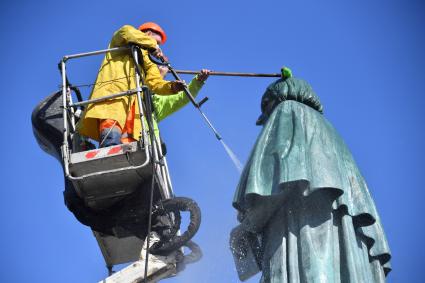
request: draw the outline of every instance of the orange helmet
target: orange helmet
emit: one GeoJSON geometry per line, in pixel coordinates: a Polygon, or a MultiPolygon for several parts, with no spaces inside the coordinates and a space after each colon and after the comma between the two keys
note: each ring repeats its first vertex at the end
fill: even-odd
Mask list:
{"type": "Polygon", "coordinates": [[[157,33],[161,36],[162,40],[162,44],[164,44],[167,38],[166,34],[165,33],[161,27],[157,24],[153,22],[146,22],[148,23],[143,23],[139,28],[139,30],[144,31],[151,30],[157,33]]]}

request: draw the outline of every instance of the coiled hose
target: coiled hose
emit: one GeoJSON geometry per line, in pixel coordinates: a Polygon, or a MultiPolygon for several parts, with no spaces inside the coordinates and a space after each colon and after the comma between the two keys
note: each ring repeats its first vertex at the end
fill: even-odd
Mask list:
{"type": "Polygon", "coordinates": [[[155,216],[167,214],[170,216],[171,212],[174,216],[174,224],[169,233],[161,238],[161,240],[150,247],[150,253],[157,255],[166,255],[173,251],[174,251],[187,244],[193,237],[199,229],[201,221],[201,212],[199,207],[196,202],[189,198],[185,197],[177,197],[161,201],[154,213],[155,216]],[[180,229],[181,219],[180,212],[184,211],[190,212],[190,222],[185,232],[178,236],[176,232],[180,229]]]}

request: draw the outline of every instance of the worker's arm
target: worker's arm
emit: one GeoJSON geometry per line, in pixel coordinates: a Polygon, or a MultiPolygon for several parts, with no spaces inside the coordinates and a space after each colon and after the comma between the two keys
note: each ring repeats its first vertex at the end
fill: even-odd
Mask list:
{"type": "Polygon", "coordinates": [[[167,95],[176,93],[184,87],[179,82],[175,82],[165,81],[161,76],[156,65],[149,59],[148,52],[158,50],[158,46],[155,40],[141,31],[129,25],[125,25],[115,32],[111,42],[110,47],[124,46],[130,43],[136,44],[142,48],[143,59],[143,63],[142,65],[145,72],[145,82],[152,91],[157,94],[162,95],[167,95]]]}
{"type": "MultiPolygon", "coordinates": [[[[164,96],[154,95],[153,98],[154,109],[156,116],[158,122],[162,120],[180,109],[187,104],[189,100],[183,90],[178,93],[173,95],[164,96]]],[[[191,94],[195,97],[197,96],[204,83],[205,82],[198,80],[196,76],[189,84],[188,87],[191,94]]]]}
{"type": "Polygon", "coordinates": [[[151,37],[147,35],[141,31],[129,25],[125,25],[115,32],[111,42],[111,47],[115,47],[122,46],[132,43],[138,45],[144,49],[152,51],[158,48],[157,42],[151,37]]]}
{"type": "Polygon", "coordinates": [[[162,95],[166,95],[173,94],[177,92],[173,88],[173,82],[167,81],[163,79],[160,73],[156,64],[151,61],[148,55],[148,51],[142,50],[143,56],[143,66],[145,73],[145,82],[148,86],[155,94],[162,95]]]}

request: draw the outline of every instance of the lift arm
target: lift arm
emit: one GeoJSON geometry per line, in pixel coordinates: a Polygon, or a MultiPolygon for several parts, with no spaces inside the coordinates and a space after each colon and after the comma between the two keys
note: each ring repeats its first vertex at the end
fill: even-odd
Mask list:
{"type": "MultiPolygon", "coordinates": [[[[120,283],[139,282],[143,282],[145,279],[145,264],[144,260],[138,260],[127,267],[117,272],[103,280],[98,283],[120,283]]],[[[147,283],[153,283],[157,282],[162,279],[169,277],[176,273],[176,264],[171,259],[168,261],[151,261],[149,264],[149,268],[147,274],[147,283]]]]}

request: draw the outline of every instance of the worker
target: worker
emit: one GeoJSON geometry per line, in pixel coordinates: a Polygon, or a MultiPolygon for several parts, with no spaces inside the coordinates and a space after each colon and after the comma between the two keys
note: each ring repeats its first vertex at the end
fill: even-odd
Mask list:
{"type": "MultiPolygon", "coordinates": [[[[134,98],[123,97],[115,100],[95,104],[88,107],[78,125],[80,134],[99,141],[100,146],[107,146],[120,143],[126,143],[140,139],[140,132],[141,126],[137,102],[134,98]],[[114,126],[108,128],[104,125],[109,124],[114,126]],[[112,135],[107,135],[104,131],[109,131],[112,135]]],[[[157,137],[159,135],[157,123],[187,104],[189,100],[180,87],[185,82],[168,82],[163,79],[168,71],[166,67],[153,64],[143,49],[143,68],[146,75],[145,81],[155,94],[152,97],[154,115],[153,116],[154,131],[157,137]]],[[[90,98],[99,97],[135,88],[134,76],[135,74],[130,55],[120,51],[120,54],[110,53],[106,55],[90,98]],[[110,72],[116,67],[121,67],[116,73],[110,72]],[[125,68],[125,62],[133,67],[125,68]]],[[[111,228],[119,222],[114,216],[114,209],[109,209],[102,212],[95,211],[85,205],[83,201],[77,194],[71,182],[66,179],[64,195],[65,203],[68,208],[82,224],[89,226],[96,231],[111,234],[111,228]]],[[[116,47],[130,42],[134,43],[136,37],[149,42],[144,35],[155,39],[157,45],[162,44],[166,39],[165,33],[157,25],[143,24],[138,30],[130,26],[125,26],[116,32],[109,47],[116,47]],[[151,29],[146,29],[147,25],[151,29]]],[[[202,69],[187,86],[193,96],[196,96],[209,76],[210,70],[202,69]]],[[[156,49],[156,56],[164,56],[160,50],[156,49]]]]}
{"type": "MultiPolygon", "coordinates": [[[[121,143],[121,138],[126,121],[134,120],[134,117],[139,115],[139,106],[135,95],[112,99],[89,105],[85,111],[77,126],[80,135],[99,141],[99,147],[104,147],[119,144],[121,143]],[[133,117],[128,117],[132,111],[133,117]]],[[[162,52],[159,46],[165,43],[167,38],[165,33],[160,26],[151,22],[143,24],[137,29],[129,25],[125,25],[115,32],[110,43],[108,48],[124,46],[131,44],[135,44],[141,47],[143,58],[140,58],[140,63],[146,85],[157,95],[166,95],[175,94],[184,89],[184,82],[180,81],[166,81],[162,78],[156,65],[148,58],[148,52],[159,58],[163,57],[162,52]]],[[[90,96],[90,100],[136,88],[134,64],[130,52],[126,50],[107,53],[100,68],[96,81],[90,96]]],[[[126,135],[135,141],[140,139],[141,124],[139,119],[132,123],[127,123],[131,128],[126,128],[126,135]]]]}
{"type": "MultiPolygon", "coordinates": [[[[77,194],[74,187],[66,177],[65,182],[64,201],[69,210],[73,213],[80,223],[91,227],[93,230],[107,234],[112,234],[111,227],[117,226],[117,218],[113,216],[116,210],[112,209],[105,210],[104,212],[94,211],[86,206],[81,198],[77,194]]],[[[155,136],[159,135],[157,123],[170,115],[180,109],[190,101],[182,90],[176,94],[167,96],[155,94],[152,97],[154,114],[153,116],[155,136]]],[[[210,71],[206,69],[202,69],[191,81],[188,85],[188,89],[195,98],[198,95],[199,91],[202,87],[209,76],[210,71]]],[[[131,125],[140,119],[134,119],[136,108],[133,106],[127,117],[123,132],[121,139],[122,144],[133,141],[132,134],[125,131],[132,128],[131,125]]],[[[160,73],[161,77],[165,76],[168,70],[166,67],[160,66],[156,67],[160,73]]]]}

